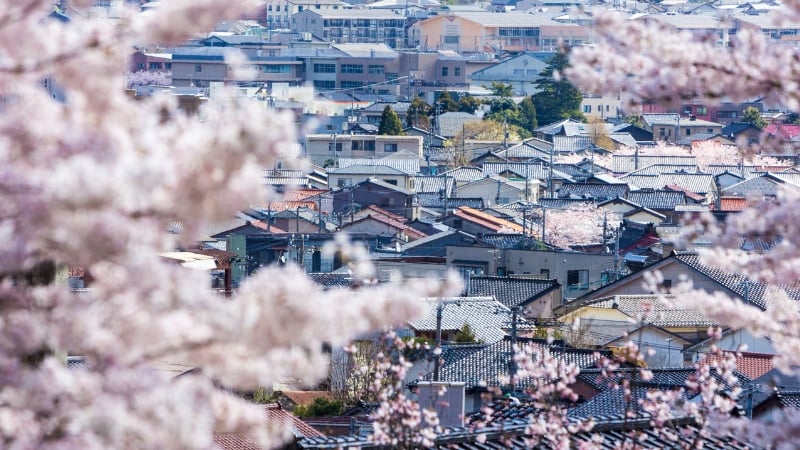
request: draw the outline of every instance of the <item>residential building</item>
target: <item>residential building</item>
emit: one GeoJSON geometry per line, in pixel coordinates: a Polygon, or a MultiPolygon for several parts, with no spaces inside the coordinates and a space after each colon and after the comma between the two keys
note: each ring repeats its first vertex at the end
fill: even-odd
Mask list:
{"type": "Polygon", "coordinates": [[[492,82],[496,82],[511,85],[513,92],[517,95],[528,96],[537,92],[535,84],[539,77],[539,73],[547,67],[547,63],[530,53],[526,52],[484,68],[475,72],[470,75],[470,80],[471,84],[480,86],[487,85],[491,85],[492,82]]]}
{"type": "Polygon", "coordinates": [[[702,120],[694,117],[682,117],[678,114],[643,114],[642,117],[644,128],[652,132],[655,140],[676,143],[695,134],[707,134],[712,135],[721,133],[723,125],[719,123],[702,120]]]}
{"type": "Polygon", "coordinates": [[[422,136],[363,135],[331,133],[333,134],[314,134],[306,136],[305,155],[312,163],[320,166],[335,165],[338,158],[365,158],[380,159],[401,152],[408,152],[423,158],[422,136]]]}
{"type": "Polygon", "coordinates": [[[311,10],[307,9],[291,16],[291,29],[300,33],[307,32],[320,37],[332,43],[382,43],[392,48],[401,48],[405,46],[405,18],[391,11],[359,9],[345,9],[311,10]]]}
{"type": "Polygon", "coordinates": [[[304,61],[306,81],[312,84],[317,92],[340,90],[347,90],[350,94],[359,93],[368,93],[397,95],[399,91],[398,79],[399,75],[399,68],[398,53],[385,44],[348,43],[331,44],[325,49],[292,50],[292,53],[304,61]]]}
{"type": "Polygon", "coordinates": [[[515,12],[502,13],[490,12],[452,12],[424,20],[412,26],[418,30],[420,48],[425,51],[445,49],[464,53],[497,52],[505,51],[513,53],[538,50],[557,50],[560,45],[579,45],[589,41],[589,30],[578,25],[559,23],[544,15],[515,12]]]}
{"type": "Polygon", "coordinates": [[[231,67],[226,59],[226,55],[231,48],[216,46],[194,46],[192,47],[179,47],[173,51],[172,60],[172,77],[173,85],[178,87],[183,86],[207,87],[214,82],[235,82],[241,84],[249,84],[258,86],[274,83],[285,83],[296,86],[303,82],[303,62],[293,57],[277,56],[269,56],[267,52],[255,51],[249,54],[245,53],[247,61],[245,67],[231,67]],[[247,78],[242,79],[242,74],[247,74],[247,78]]]}
{"type": "Polygon", "coordinates": [[[263,9],[258,21],[264,26],[271,30],[280,29],[291,29],[291,23],[290,19],[293,15],[306,10],[316,10],[320,11],[335,10],[348,8],[350,6],[339,0],[264,0],[263,9]]]}

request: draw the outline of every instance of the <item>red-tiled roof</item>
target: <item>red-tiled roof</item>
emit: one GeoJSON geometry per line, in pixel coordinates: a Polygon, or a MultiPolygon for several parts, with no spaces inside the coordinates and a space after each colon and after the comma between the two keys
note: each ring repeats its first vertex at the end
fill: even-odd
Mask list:
{"type": "MultiPolygon", "coordinates": [[[[303,421],[282,408],[279,404],[266,404],[264,408],[266,423],[275,424],[289,428],[296,438],[324,438],[324,435],[303,421]]],[[[215,433],[213,437],[213,441],[216,447],[222,450],[264,450],[262,447],[249,440],[245,436],[235,433],[215,433]]]]}
{"type": "Polygon", "coordinates": [[[771,124],[764,128],[764,132],[770,135],[782,138],[792,138],[800,134],[800,125],[786,124],[771,124]]]}
{"type": "Polygon", "coordinates": [[[348,224],[343,227],[344,228],[352,224],[368,220],[374,220],[404,232],[410,238],[420,239],[426,236],[426,235],[411,227],[387,217],[377,214],[376,215],[370,214],[362,218],[348,224]]]}
{"type": "Polygon", "coordinates": [[[316,199],[309,198],[311,197],[329,192],[328,190],[322,189],[303,188],[299,189],[291,189],[284,193],[283,199],[286,201],[297,201],[306,200],[311,201],[316,199]]]}
{"type": "MultiPolygon", "coordinates": [[[[737,370],[752,380],[761,376],[768,372],[774,368],[772,359],[774,355],[767,354],[743,352],[737,359],[737,370]]],[[[701,364],[707,364],[715,367],[722,357],[722,356],[711,354],[701,361],[701,364]]]]}
{"type": "MultiPolygon", "coordinates": [[[[747,204],[747,199],[743,197],[721,197],[719,201],[719,207],[718,211],[734,212],[738,212],[744,210],[747,204]]],[[[712,204],[711,206],[713,210],[717,210],[715,205],[712,204]]]]}
{"type": "Polygon", "coordinates": [[[256,227],[264,230],[268,230],[273,233],[287,233],[287,231],[277,227],[274,225],[269,225],[265,222],[258,220],[256,220],[249,223],[256,227]]]}
{"type": "Polygon", "coordinates": [[[676,185],[666,185],[665,189],[674,191],[683,192],[686,196],[695,201],[703,201],[706,197],[702,195],[696,193],[683,188],[683,187],[676,185]]]}
{"type": "Polygon", "coordinates": [[[462,206],[455,211],[455,214],[463,219],[471,221],[496,231],[509,230],[520,233],[523,231],[521,225],[499,218],[470,207],[462,206]]]}
{"type": "Polygon", "coordinates": [[[374,205],[370,205],[364,209],[369,210],[401,223],[405,223],[407,221],[405,217],[399,215],[386,210],[374,205]]]}

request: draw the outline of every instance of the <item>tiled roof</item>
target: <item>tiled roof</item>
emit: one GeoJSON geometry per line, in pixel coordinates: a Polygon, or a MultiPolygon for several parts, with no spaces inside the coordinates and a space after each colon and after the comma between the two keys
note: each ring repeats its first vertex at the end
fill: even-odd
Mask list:
{"type": "Polygon", "coordinates": [[[800,135],[800,125],[775,124],[771,124],[766,127],[763,130],[764,133],[782,138],[792,138],[796,136],[800,135]]]}
{"type": "Polygon", "coordinates": [[[612,157],[612,172],[617,174],[622,173],[629,173],[635,170],[656,164],[681,165],[697,165],[697,159],[695,156],[677,155],[629,155],[614,154],[612,157]]]}
{"type": "Polygon", "coordinates": [[[647,175],[658,175],[664,173],[693,172],[696,172],[700,169],[695,165],[687,164],[651,164],[634,171],[630,174],[647,175]]]}
{"type": "Polygon", "coordinates": [[[686,197],[684,193],[679,191],[663,190],[639,190],[631,191],[627,197],[628,200],[642,206],[655,210],[674,210],[675,205],[686,203],[686,197]]]}
{"type": "MultiPolygon", "coordinates": [[[[548,166],[541,164],[530,164],[515,162],[487,162],[483,164],[482,168],[485,175],[495,175],[506,171],[510,171],[524,178],[527,176],[528,179],[548,180],[550,176],[550,170],[548,166]]],[[[551,177],[556,180],[562,180],[573,181],[572,177],[567,174],[554,169],[551,177]]]]}
{"type": "Polygon", "coordinates": [[[447,182],[447,194],[452,195],[455,180],[453,177],[435,176],[421,176],[419,175],[415,177],[415,183],[414,190],[418,193],[435,193],[438,195],[442,193],[445,187],[445,179],[447,182]]]}
{"type": "Polygon", "coordinates": [[[591,198],[597,201],[602,201],[619,197],[624,198],[627,196],[629,188],[624,184],[583,183],[564,183],[557,191],[560,196],[574,196],[587,198],[591,198]]]}
{"type": "MultiPolygon", "coordinates": [[[[511,318],[511,311],[492,297],[479,297],[466,297],[442,299],[445,303],[442,312],[441,330],[458,331],[466,324],[471,327],[477,339],[484,343],[492,343],[502,340],[506,334],[503,329],[510,328],[511,318]]],[[[437,329],[436,323],[437,309],[439,304],[439,300],[430,302],[426,316],[419,319],[410,321],[409,325],[416,331],[433,331],[437,329]]],[[[519,322],[527,323],[527,321],[519,320],[519,322]]]]}
{"type": "MultiPolygon", "coordinates": [[[[387,166],[412,175],[420,172],[420,159],[392,159],[384,158],[380,159],[360,158],[338,158],[338,165],[339,169],[342,169],[354,166],[387,166]]],[[[336,173],[336,168],[332,172],[336,173]]]]}
{"type": "MultiPolygon", "coordinates": [[[[668,421],[664,427],[670,431],[667,435],[661,430],[653,427],[649,419],[633,419],[629,418],[613,420],[596,418],[594,427],[591,431],[577,433],[570,436],[570,448],[602,448],[606,449],[627,448],[633,444],[637,449],[648,450],[659,450],[677,448],[690,448],[695,438],[700,432],[689,419],[668,421]],[[595,437],[602,439],[602,444],[598,447],[595,437]],[[635,443],[631,435],[634,431],[636,436],[635,443]]],[[[545,435],[539,443],[532,441],[527,431],[531,425],[528,419],[515,419],[492,424],[477,431],[471,427],[451,428],[436,437],[434,441],[434,448],[454,450],[493,450],[516,449],[548,450],[556,447],[545,435]]],[[[297,445],[302,450],[347,449],[379,450],[387,448],[370,442],[366,438],[343,436],[340,437],[303,439],[297,445]]],[[[703,437],[702,443],[705,450],[747,450],[752,448],[746,444],[736,441],[732,437],[711,432],[703,437]]]]}
{"type": "Polygon", "coordinates": [[[592,175],[590,171],[583,168],[575,164],[558,163],[554,163],[553,166],[555,171],[568,175],[577,181],[586,179],[592,175]]]}
{"type": "MultiPolygon", "coordinates": [[[[293,436],[298,439],[307,438],[324,438],[324,435],[303,421],[282,408],[279,404],[268,404],[263,406],[266,421],[264,422],[272,426],[289,428],[293,436]]],[[[262,450],[262,447],[249,440],[245,436],[235,433],[215,433],[213,439],[214,444],[221,450],[262,450]]]]}
{"type": "Polygon", "coordinates": [[[464,112],[447,112],[436,117],[436,124],[439,135],[449,138],[455,136],[462,131],[462,128],[465,123],[476,122],[482,121],[481,119],[472,114],[464,112]]]}
{"type": "MultiPolygon", "coordinates": [[[[459,382],[465,382],[468,390],[489,387],[498,387],[503,385],[502,379],[509,374],[509,360],[511,356],[511,341],[507,338],[488,346],[484,349],[446,366],[441,366],[440,381],[459,382]]],[[[556,343],[548,347],[554,357],[567,363],[573,363],[582,368],[593,366],[598,358],[595,350],[583,350],[564,347],[556,343]]],[[[530,380],[521,379],[517,387],[524,388],[530,386],[530,380]]],[[[432,374],[427,374],[423,379],[432,380],[432,374]]],[[[526,340],[520,338],[520,344],[525,344],[526,340]]],[[[528,341],[532,345],[543,345],[528,341]]]]}
{"type": "Polygon", "coordinates": [[[608,138],[617,143],[621,145],[633,148],[639,144],[637,142],[630,133],[623,133],[615,132],[608,134],[608,138]]]}
{"type": "Polygon", "coordinates": [[[353,277],[348,273],[308,273],[307,276],[313,280],[317,284],[327,288],[338,287],[348,287],[352,285],[353,281],[353,277]]]}
{"type": "Polygon", "coordinates": [[[467,289],[468,295],[485,296],[491,296],[504,305],[508,307],[514,307],[523,305],[537,298],[547,292],[558,287],[558,282],[554,280],[481,276],[477,276],[469,278],[467,289]]]}
{"type": "Polygon", "coordinates": [[[537,158],[547,160],[550,158],[550,152],[527,144],[525,142],[511,146],[506,150],[497,151],[498,156],[507,157],[511,159],[530,159],[537,158]]]}
{"type": "MultiPolygon", "coordinates": [[[[408,172],[388,165],[372,164],[355,164],[353,165],[329,170],[329,174],[344,174],[367,175],[412,175],[416,172],[408,172]]],[[[383,160],[374,160],[377,161],[385,161],[383,160]]],[[[397,161],[395,160],[387,160],[390,161],[397,161]]]]}
{"type": "Polygon", "coordinates": [[[646,323],[650,323],[656,326],[667,328],[672,327],[706,327],[718,325],[717,323],[697,311],[689,308],[674,306],[671,303],[675,296],[663,296],[663,302],[658,295],[618,295],[609,297],[602,297],[590,303],[591,307],[615,309],[637,321],[641,320],[646,323]]]}
{"type": "Polygon", "coordinates": [[[482,169],[474,167],[459,167],[442,173],[442,175],[446,175],[453,178],[457,182],[463,183],[472,181],[480,179],[486,177],[482,169]]]}
{"type": "Polygon", "coordinates": [[[513,232],[521,232],[523,231],[521,226],[515,223],[495,217],[473,208],[462,206],[455,211],[455,215],[459,216],[464,220],[475,222],[499,232],[500,231],[507,230],[513,232]]]}
{"type": "Polygon", "coordinates": [[[553,137],[553,151],[560,153],[571,153],[585,151],[592,145],[592,140],[590,136],[586,135],[563,136],[557,135],[553,137]]]}
{"type": "MultiPolygon", "coordinates": [[[[744,352],[740,352],[736,359],[737,371],[743,374],[752,380],[754,380],[769,372],[774,368],[773,359],[775,355],[767,354],[744,352]]],[[[705,365],[716,366],[722,359],[724,355],[713,354],[709,354],[698,363],[705,365]]]]}
{"type": "Polygon", "coordinates": [[[538,200],[538,204],[548,209],[568,209],[572,207],[579,207],[587,204],[588,203],[593,203],[593,201],[585,199],[552,198],[548,197],[540,197],[538,200]]]}
{"type": "Polygon", "coordinates": [[[503,249],[529,249],[535,245],[540,246],[541,242],[529,236],[525,236],[521,234],[479,234],[477,237],[478,242],[492,248],[503,249]]]}
{"type": "MultiPolygon", "coordinates": [[[[447,197],[446,205],[449,210],[464,206],[479,209],[484,208],[484,203],[482,198],[447,197]]],[[[427,192],[425,193],[418,193],[417,198],[420,206],[428,208],[445,208],[445,200],[439,193],[427,192]]]]}
{"type": "Polygon", "coordinates": [[[743,211],[746,207],[748,202],[746,197],[738,197],[727,196],[719,198],[719,207],[717,208],[715,204],[710,205],[712,210],[716,211],[729,212],[738,212],[743,211]]]}
{"type": "Polygon", "coordinates": [[[664,186],[660,184],[659,177],[658,175],[646,175],[632,174],[621,176],[619,179],[630,185],[631,191],[638,189],[662,189],[664,186]]]}
{"type": "Polygon", "coordinates": [[[69,369],[87,369],[88,366],[84,357],[82,356],[67,356],[67,365],[69,369]]]}
{"type": "Polygon", "coordinates": [[[693,193],[704,194],[715,191],[715,183],[714,176],[710,174],[686,173],[667,173],[659,175],[659,188],[670,186],[678,186],[693,193]]]}
{"type": "MultiPolygon", "coordinates": [[[[708,266],[701,263],[699,254],[690,252],[676,252],[676,258],[680,261],[700,272],[738,295],[745,301],[764,309],[766,305],[764,298],[767,288],[767,283],[753,281],[737,273],[736,274],[725,272],[718,268],[708,266]]],[[[800,300],[800,290],[793,288],[788,288],[784,287],[784,290],[789,297],[794,300],[800,300]]]]}
{"type": "Polygon", "coordinates": [[[240,434],[234,433],[215,433],[213,436],[213,441],[215,448],[222,450],[264,450],[264,448],[250,441],[240,434]]]}

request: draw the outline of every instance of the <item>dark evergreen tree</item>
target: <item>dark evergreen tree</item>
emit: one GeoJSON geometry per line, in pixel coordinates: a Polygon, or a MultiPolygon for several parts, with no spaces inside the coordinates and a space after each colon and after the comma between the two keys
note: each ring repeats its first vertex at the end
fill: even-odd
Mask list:
{"type": "Polygon", "coordinates": [[[451,94],[447,91],[442,91],[439,95],[436,100],[436,102],[439,107],[439,113],[450,112],[454,112],[459,111],[459,104],[453,99],[451,94]]]}
{"type": "Polygon", "coordinates": [[[379,127],[378,134],[383,135],[403,135],[402,125],[398,116],[391,106],[387,105],[383,110],[379,127]]]}
{"type": "Polygon", "coordinates": [[[564,52],[558,52],[549,62],[548,66],[540,73],[540,78],[534,83],[539,90],[532,98],[538,119],[538,123],[545,125],[569,118],[584,121],[584,117],[580,110],[580,106],[583,98],[581,92],[572,85],[564,76],[564,72],[568,65],[568,54],[564,52]],[[556,72],[559,76],[555,77],[556,72]]]}
{"type": "Polygon", "coordinates": [[[415,96],[410,103],[409,107],[406,114],[406,126],[427,129],[430,125],[431,106],[418,96],[415,96]]]}
{"type": "Polygon", "coordinates": [[[534,129],[538,128],[538,123],[536,110],[535,106],[531,97],[526,97],[519,105],[520,114],[522,123],[519,125],[523,128],[527,130],[532,133],[534,129]]]}

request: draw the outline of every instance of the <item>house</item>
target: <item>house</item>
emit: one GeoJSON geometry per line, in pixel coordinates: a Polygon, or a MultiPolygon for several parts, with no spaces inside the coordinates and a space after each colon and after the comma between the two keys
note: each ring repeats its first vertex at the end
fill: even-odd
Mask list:
{"type": "Polygon", "coordinates": [[[377,178],[370,177],[363,181],[333,191],[333,209],[332,214],[345,220],[359,210],[369,205],[375,205],[394,214],[410,219],[416,218],[419,213],[419,209],[415,192],[390,183],[385,182],[377,178]]]}
{"type": "Polygon", "coordinates": [[[486,276],[472,276],[466,280],[466,296],[491,296],[508,308],[520,308],[523,317],[530,318],[546,317],[552,309],[552,305],[560,302],[561,296],[561,287],[556,280],[545,279],[486,276]],[[548,312],[543,315],[543,311],[548,312]]]}
{"type": "MultiPolygon", "coordinates": [[[[614,255],[608,254],[592,254],[572,251],[544,250],[531,249],[540,246],[528,237],[519,237],[522,241],[528,243],[528,247],[513,245],[504,248],[495,243],[484,243],[478,242],[470,246],[462,245],[447,247],[447,266],[463,274],[471,276],[490,274],[495,274],[500,276],[513,275],[529,275],[555,280],[561,285],[564,298],[557,302],[563,304],[565,300],[578,297],[615,280],[618,275],[614,255]]],[[[558,308],[559,304],[553,304],[554,309],[558,308]]],[[[543,312],[543,317],[551,317],[543,312]]]]}
{"type": "Polygon", "coordinates": [[[788,182],[778,174],[767,172],[760,175],[732,185],[722,189],[722,196],[734,196],[747,197],[749,196],[774,198],[782,187],[787,187],[800,188],[800,184],[788,182]]]}
{"type": "Polygon", "coordinates": [[[348,233],[352,232],[371,235],[381,237],[387,237],[400,242],[408,242],[423,238],[426,235],[403,223],[404,218],[400,217],[403,221],[398,220],[397,216],[392,214],[382,214],[373,210],[374,206],[370,205],[369,207],[358,212],[362,217],[356,218],[352,221],[341,224],[341,230],[348,233]]]}
{"type": "Polygon", "coordinates": [[[462,197],[482,199],[485,205],[498,205],[510,203],[517,201],[535,202],[538,198],[539,184],[539,180],[512,181],[496,175],[490,175],[463,185],[458,188],[458,195],[462,197]]]}
{"type": "MultiPolygon", "coordinates": [[[[335,133],[331,134],[312,134],[306,136],[305,147],[305,154],[313,164],[320,166],[337,166],[339,158],[381,159],[401,151],[408,152],[421,158],[423,157],[422,138],[418,136],[407,136],[340,134],[335,133]]],[[[334,182],[330,186],[337,186],[334,182]]]]}
{"type": "Polygon", "coordinates": [[[721,134],[734,141],[741,139],[750,144],[754,144],[758,142],[762,133],[761,129],[750,123],[736,122],[731,122],[722,129],[721,134]]]}
{"type": "Polygon", "coordinates": [[[723,125],[719,123],[702,120],[692,117],[686,118],[682,117],[678,114],[642,114],[643,127],[652,132],[655,140],[676,143],[695,134],[706,133],[712,135],[721,133],[723,125]]]}
{"type": "MultiPolygon", "coordinates": [[[[582,339],[590,344],[599,345],[606,343],[597,339],[597,335],[615,338],[637,329],[644,325],[652,325],[677,335],[687,343],[696,343],[706,338],[708,328],[719,324],[689,307],[674,305],[674,296],[646,295],[619,295],[596,298],[589,302],[585,302],[557,319],[565,324],[573,324],[577,319],[587,337],[582,339]]],[[[642,342],[651,346],[660,345],[663,341],[652,340],[655,335],[664,334],[660,330],[640,330],[639,337],[649,339],[642,342]]],[[[676,358],[671,362],[679,366],[683,366],[683,358],[676,358]]],[[[678,349],[682,351],[685,347],[681,345],[678,349]]]]}
{"type": "Polygon", "coordinates": [[[522,227],[516,223],[501,219],[472,208],[462,206],[454,210],[452,214],[443,218],[441,222],[450,227],[470,234],[489,233],[522,233],[522,227]]]}
{"type": "Polygon", "coordinates": [[[628,185],[624,184],[584,183],[564,183],[558,189],[556,194],[560,197],[565,197],[591,199],[597,202],[603,202],[611,199],[628,197],[629,189],[628,185]]]}
{"type": "Polygon", "coordinates": [[[611,170],[613,174],[621,175],[630,173],[649,166],[658,165],[671,165],[690,166],[697,167],[697,157],[688,155],[644,155],[637,152],[633,154],[616,154],[612,155],[612,165],[611,170]]]}
{"type": "Polygon", "coordinates": [[[535,94],[538,90],[535,88],[535,84],[539,77],[539,74],[548,66],[545,62],[530,53],[524,52],[517,55],[494,64],[477,71],[471,74],[470,80],[473,85],[484,86],[491,86],[492,82],[501,82],[505,84],[510,84],[515,95],[528,96],[535,94]]]}

